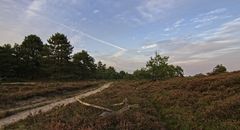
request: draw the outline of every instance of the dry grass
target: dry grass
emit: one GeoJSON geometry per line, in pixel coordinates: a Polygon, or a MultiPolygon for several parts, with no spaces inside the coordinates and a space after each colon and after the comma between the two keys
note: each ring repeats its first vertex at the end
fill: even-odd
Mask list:
{"type": "Polygon", "coordinates": [[[0,118],[7,116],[19,111],[19,110],[12,112],[6,112],[8,110],[11,108],[23,107],[24,106],[42,102],[56,99],[60,98],[64,98],[80,92],[83,90],[90,89],[96,87],[100,84],[104,84],[104,81],[97,81],[99,82],[93,81],[81,81],[77,82],[49,82],[23,83],[18,83],[0,84],[0,109],[0,118]]]}
{"type": "Polygon", "coordinates": [[[123,81],[117,82],[111,88],[84,100],[86,102],[104,106],[116,110],[120,109],[120,107],[114,107],[111,105],[120,102],[125,98],[128,98],[130,104],[139,104],[141,108],[136,108],[121,114],[106,117],[104,118],[99,116],[103,111],[89,107],[83,106],[78,103],[71,104],[66,107],[60,107],[50,112],[33,117],[27,118],[29,119],[17,123],[6,128],[7,129],[28,129],[33,130],[40,129],[63,130],[79,129],[80,130],[93,130],[97,129],[101,130],[112,129],[134,129],[139,130],[154,129],[163,129],[164,127],[168,129],[181,129],[192,130],[190,129],[205,130],[225,130],[227,129],[236,130],[240,129],[240,72],[235,72],[207,77],[200,77],[178,78],[170,80],[154,82],[148,81],[123,81]]]}
{"type": "Polygon", "coordinates": [[[152,102],[158,110],[161,117],[168,125],[172,129],[236,129],[240,129],[240,75],[239,71],[234,73],[228,73],[220,75],[200,78],[195,78],[175,79],[163,82],[153,82],[146,90],[145,88],[145,93],[148,93],[148,98],[152,100],[152,102]]]}
{"type": "Polygon", "coordinates": [[[95,130],[118,129],[138,129],[142,130],[151,129],[161,129],[163,125],[160,122],[157,116],[156,117],[157,111],[153,107],[151,103],[147,100],[136,93],[136,87],[132,87],[132,84],[128,85],[122,85],[126,83],[115,83],[114,87],[110,88],[102,93],[101,94],[97,94],[89,98],[84,100],[84,101],[107,107],[118,111],[122,107],[114,107],[111,105],[122,101],[125,97],[129,99],[129,104],[139,104],[141,108],[131,109],[125,113],[114,115],[107,117],[98,117],[104,111],[93,108],[84,106],[78,103],[71,104],[66,107],[60,107],[50,112],[36,116],[37,117],[31,117],[24,121],[21,121],[14,125],[8,127],[7,129],[30,129],[34,130],[38,129],[65,130],[72,130],[70,129],[79,130],[95,130]]]}

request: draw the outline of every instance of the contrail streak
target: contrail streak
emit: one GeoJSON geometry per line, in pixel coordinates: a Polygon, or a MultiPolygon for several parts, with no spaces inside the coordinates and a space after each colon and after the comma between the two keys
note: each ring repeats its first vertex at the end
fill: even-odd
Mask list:
{"type": "Polygon", "coordinates": [[[74,32],[80,33],[82,35],[98,42],[104,44],[118,49],[122,51],[126,51],[127,49],[120,47],[114,44],[100,39],[96,37],[84,32],[73,28],[69,26],[55,21],[47,17],[42,15],[38,12],[35,10],[31,10],[30,8],[30,11],[38,15],[39,16],[40,16],[52,22],[61,26],[70,30],[74,32]]]}
{"type": "Polygon", "coordinates": [[[61,26],[66,28],[74,32],[80,33],[80,34],[89,38],[93,40],[97,41],[106,45],[111,46],[115,48],[119,49],[123,51],[126,51],[126,49],[113,44],[113,43],[108,42],[95,37],[82,31],[71,28],[71,27],[61,23],[59,23],[55,21],[48,19],[51,21],[55,23],[56,24],[61,25],[61,26]]]}

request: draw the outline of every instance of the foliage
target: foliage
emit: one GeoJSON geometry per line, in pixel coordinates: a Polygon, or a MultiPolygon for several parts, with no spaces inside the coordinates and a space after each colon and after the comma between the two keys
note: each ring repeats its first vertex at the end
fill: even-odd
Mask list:
{"type": "Polygon", "coordinates": [[[70,75],[68,75],[69,70],[69,66],[71,57],[70,56],[72,52],[73,48],[65,35],[60,33],[55,33],[55,34],[51,36],[48,40],[50,53],[50,57],[51,65],[53,66],[52,69],[53,77],[51,78],[63,79],[61,78],[66,78],[70,75]]]}
{"type": "Polygon", "coordinates": [[[17,64],[17,58],[15,54],[14,48],[12,48],[10,44],[6,44],[2,46],[0,46],[0,78],[3,78],[12,77],[16,76],[17,64]]]}
{"type": "Polygon", "coordinates": [[[162,80],[174,77],[183,77],[183,69],[179,66],[169,65],[168,62],[169,57],[163,56],[165,57],[160,56],[158,53],[147,62],[146,67],[139,70],[134,71],[134,73],[130,74],[124,71],[117,72],[117,71],[114,67],[105,65],[100,61],[95,64],[95,59],[84,50],[72,54],[73,50],[73,47],[67,37],[63,34],[59,33],[55,33],[47,40],[48,44],[43,44],[42,40],[36,35],[31,34],[31,35],[25,37],[25,38],[21,45],[16,44],[12,47],[9,43],[0,47],[0,80],[14,80],[12,81],[20,80],[18,81],[27,80],[72,80],[101,79],[106,79],[110,80],[115,79],[143,79],[162,80]]]}
{"type": "Polygon", "coordinates": [[[75,71],[74,69],[76,75],[81,79],[87,79],[95,77],[94,76],[95,71],[96,73],[96,65],[94,63],[94,58],[90,56],[87,52],[83,50],[82,52],[79,52],[73,55],[73,62],[75,69],[75,71]]]}
{"type": "Polygon", "coordinates": [[[142,68],[139,70],[134,71],[134,73],[133,74],[135,79],[150,79],[151,77],[150,73],[144,68],[142,68]]]}
{"type": "Polygon", "coordinates": [[[227,71],[226,67],[221,64],[219,65],[218,65],[214,68],[212,73],[210,73],[210,75],[214,75],[227,72],[227,71]]]}
{"type": "Polygon", "coordinates": [[[41,79],[66,80],[70,79],[71,80],[82,79],[80,80],[91,79],[123,79],[130,78],[131,75],[121,70],[121,73],[117,72],[115,68],[111,66],[108,67],[100,61],[95,65],[95,59],[88,54],[88,52],[83,50],[72,55],[73,48],[65,35],[60,33],[55,33],[47,40],[49,44],[44,44],[38,36],[32,34],[28,36],[27,35],[21,45],[16,44],[12,47],[9,43],[0,47],[0,80],[36,80],[41,79]]]}
{"type": "Polygon", "coordinates": [[[67,64],[69,62],[71,53],[72,53],[73,48],[67,38],[64,34],[57,33],[53,35],[48,39],[49,47],[51,53],[50,57],[51,57],[54,63],[54,64],[59,65],[67,64]]]}
{"type": "Polygon", "coordinates": [[[141,70],[137,70],[134,72],[134,76],[138,79],[147,79],[158,80],[162,80],[174,77],[183,77],[183,69],[179,66],[170,65],[167,63],[169,58],[170,57],[164,56],[162,58],[162,56],[157,53],[156,52],[155,57],[151,57],[149,61],[147,62],[146,67],[147,68],[142,68],[141,70]]]}
{"type": "Polygon", "coordinates": [[[38,75],[40,71],[40,62],[42,57],[42,53],[41,52],[43,47],[43,43],[39,37],[35,35],[30,35],[26,37],[25,38],[20,47],[20,54],[22,65],[25,66],[21,68],[24,72],[24,77],[31,77],[31,79],[32,79],[38,75]]]}
{"type": "Polygon", "coordinates": [[[170,57],[163,56],[165,57],[162,57],[158,54],[156,52],[154,59],[152,56],[151,58],[147,63],[146,65],[147,69],[150,74],[152,79],[154,80],[163,79],[167,78],[168,74],[168,72],[169,74],[171,70],[172,72],[172,67],[170,71],[170,68],[167,62],[169,58],[170,57]]]}

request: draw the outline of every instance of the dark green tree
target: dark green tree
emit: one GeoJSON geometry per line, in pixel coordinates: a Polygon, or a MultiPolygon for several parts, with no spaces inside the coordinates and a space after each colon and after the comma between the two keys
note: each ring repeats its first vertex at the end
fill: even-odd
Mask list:
{"type": "Polygon", "coordinates": [[[175,75],[173,76],[178,77],[184,77],[184,71],[180,66],[176,66],[175,69],[175,75]]]}
{"type": "Polygon", "coordinates": [[[142,68],[139,70],[137,70],[133,72],[133,75],[135,79],[151,79],[151,75],[150,74],[146,69],[147,68],[142,68]]]}
{"type": "Polygon", "coordinates": [[[14,55],[16,58],[16,66],[15,68],[16,74],[15,78],[22,79],[24,79],[30,77],[32,76],[27,76],[26,78],[25,73],[26,70],[25,69],[25,64],[23,59],[22,56],[21,46],[20,45],[15,43],[13,47],[14,51],[14,55]]]}
{"type": "Polygon", "coordinates": [[[53,35],[48,39],[49,46],[51,53],[51,58],[53,58],[53,60],[56,65],[60,65],[69,63],[69,61],[71,58],[70,56],[72,52],[73,48],[65,35],[60,33],[57,33],[53,35]]]}
{"type": "Polygon", "coordinates": [[[227,69],[224,65],[220,64],[216,66],[215,66],[212,73],[210,73],[210,75],[214,75],[227,72],[227,69]]]}
{"type": "Polygon", "coordinates": [[[169,58],[169,57],[166,56],[162,57],[157,53],[156,52],[155,57],[151,57],[151,58],[147,63],[146,65],[147,69],[149,72],[153,80],[157,80],[161,79],[160,80],[168,78],[168,73],[169,67],[167,62],[169,58]]]}
{"type": "Polygon", "coordinates": [[[0,46],[0,79],[4,79],[16,77],[17,64],[17,58],[15,54],[14,48],[9,44],[4,44],[6,45],[0,46]]]}
{"type": "Polygon", "coordinates": [[[118,74],[118,78],[120,79],[124,79],[127,78],[128,75],[129,74],[124,71],[120,71],[118,74]]]}
{"type": "Polygon", "coordinates": [[[132,76],[122,70],[119,74],[114,67],[106,67],[106,65],[99,61],[97,65],[94,62],[94,58],[89,55],[86,51],[82,51],[77,53],[72,57],[71,55],[73,48],[67,38],[64,34],[56,33],[49,38],[48,41],[49,44],[43,44],[41,40],[38,36],[34,35],[26,36],[24,40],[21,45],[15,44],[12,48],[11,44],[0,46],[0,79],[7,79],[16,78],[12,80],[26,80],[45,79],[54,78],[54,80],[59,79],[94,79],[92,78],[101,79],[122,79],[129,78],[132,76]]]}
{"type": "Polygon", "coordinates": [[[39,37],[35,35],[28,35],[30,36],[26,36],[20,47],[20,52],[21,50],[20,56],[23,61],[25,73],[25,76],[33,78],[37,76],[40,72],[40,64],[42,56],[41,53],[43,47],[43,43],[39,37]]]}
{"type": "Polygon", "coordinates": [[[70,63],[71,55],[73,48],[65,35],[60,33],[55,33],[57,34],[52,35],[48,40],[50,52],[51,52],[50,56],[51,62],[54,68],[52,72],[55,75],[52,77],[57,78],[64,78],[65,74],[70,72],[69,71],[70,67],[69,68],[70,63]]]}
{"type": "Polygon", "coordinates": [[[100,60],[97,64],[97,68],[96,77],[98,79],[105,79],[106,77],[106,64],[103,64],[100,60]]]}
{"type": "Polygon", "coordinates": [[[168,62],[169,57],[165,56],[162,57],[162,56],[157,53],[156,52],[155,57],[151,57],[151,59],[147,62],[146,67],[146,72],[148,72],[153,80],[162,80],[174,77],[183,77],[183,69],[179,66],[169,65],[168,62]]]}
{"type": "Polygon", "coordinates": [[[183,73],[183,69],[179,66],[169,65],[167,71],[168,69],[168,78],[175,77],[183,77],[184,76],[183,73]]]}
{"type": "Polygon", "coordinates": [[[47,77],[48,79],[51,75],[52,73],[52,69],[53,71],[55,67],[54,66],[53,61],[51,57],[51,51],[49,45],[45,44],[44,43],[42,50],[41,66],[41,76],[43,77],[47,77]]]}
{"type": "Polygon", "coordinates": [[[115,68],[111,66],[107,68],[106,71],[106,75],[105,79],[118,79],[118,74],[115,69],[115,68]]]}
{"type": "Polygon", "coordinates": [[[73,63],[76,69],[75,71],[74,69],[75,73],[76,75],[77,73],[78,78],[82,79],[86,79],[93,78],[95,74],[96,70],[96,65],[94,63],[94,58],[90,56],[87,52],[83,50],[82,52],[79,52],[73,55],[73,63]]]}

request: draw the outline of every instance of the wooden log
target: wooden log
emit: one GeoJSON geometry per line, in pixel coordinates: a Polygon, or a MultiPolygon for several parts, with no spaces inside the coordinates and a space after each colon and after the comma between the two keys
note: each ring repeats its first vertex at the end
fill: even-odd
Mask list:
{"type": "Polygon", "coordinates": [[[75,99],[81,104],[86,106],[93,107],[98,109],[103,110],[110,112],[113,112],[113,110],[111,110],[111,109],[100,106],[92,104],[87,103],[82,101],[77,98],[75,99]]]}
{"type": "Polygon", "coordinates": [[[114,104],[111,106],[120,106],[128,104],[128,99],[126,98],[120,103],[114,104]]]}

